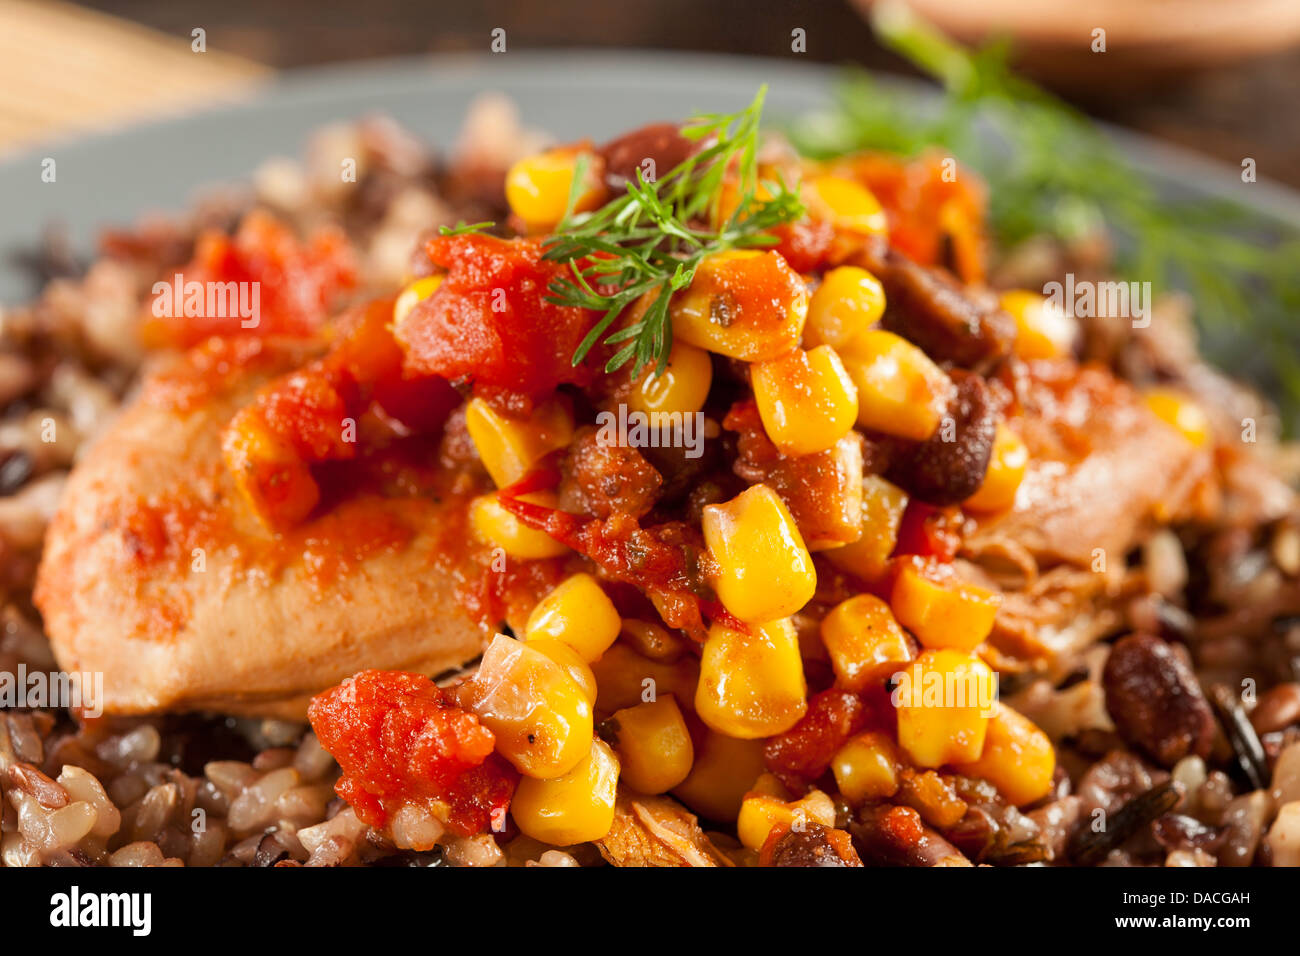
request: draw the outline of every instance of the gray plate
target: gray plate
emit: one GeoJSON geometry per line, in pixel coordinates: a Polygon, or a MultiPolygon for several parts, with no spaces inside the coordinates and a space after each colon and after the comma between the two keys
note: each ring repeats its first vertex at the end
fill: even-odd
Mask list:
{"type": "MultiPolygon", "coordinates": [[[[835,74],[830,68],[784,60],[681,54],[574,50],[408,59],[300,72],[279,80],[245,102],[174,119],[43,146],[0,161],[0,304],[14,304],[29,299],[37,291],[14,257],[36,246],[47,223],[64,224],[79,252],[89,252],[101,227],[134,223],[143,213],[183,209],[201,187],[243,180],[269,155],[298,155],[309,132],[323,123],[383,111],[433,143],[450,144],[474,95],[498,90],[517,100],[527,124],[567,138],[608,136],[649,121],[684,117],[696,111],[730,111],[746,105],[760,83],[769,83],[768,114],[790,116],[825,103],[835,74]],[[41,182],[41,162],[47,156],[57,161],[57,182],[41,182]]],[[[1244,186],[1237,171],[1137,137],[1119,137],[1126,151],[1158,185],[1182,193],[1234,197],[1258,212],[1262,225],[1300,221],[1300,195],[1264,182],[1244,186]]],[[[887,85],[899,95],[921,100],[934,94],[918,84],[893,79],[887,85]]]]}

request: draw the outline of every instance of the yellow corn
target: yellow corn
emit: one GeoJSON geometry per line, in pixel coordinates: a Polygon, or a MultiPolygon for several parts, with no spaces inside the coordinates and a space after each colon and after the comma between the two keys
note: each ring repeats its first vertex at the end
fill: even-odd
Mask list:
{"type": "Polygon", "coordinates": [[[889,229],[884,210],[874,195],[866,188],[853,180],[831,175],[815,176],[802,185],[801,196],[811,217],[829,222],[840,230],[861,235],[885,235],[889,229]]]}
{"type": "Polygon", "coordinates": [[[528,419],[523,420],[503,415],[483,400],[475,398],[466,405],[466,427],[482,462],[498,487],[506,487],[524,477],[532,467],[546,455],[569,444],[573,436],[573,419],[571,411],[563,401],[554,399],[536,407],[528,419]]]}
{"type": "MultiPolygon", "coordinates": [[[[496,495],[490,494],[474,498],[468,507],[471,527],[479,539],[492,546],[501,548],[507,555],[522,559],[539,559],[559,556],[568,552],[568,548],[545,533],[527,526],[502,507],[496,495]]],[[[520,496],[520,500],[553,508],[559,503],[553,492],[538,492],[520,496]]]]}
{"type": "Polygon", "coordinates": [[[474,712],[496,738],[496,750],[522,773],[530,777],[551,778],[565,774],[588,754],[593,734],[592,707],[584,689],[570,677],[565,668],[528,644],[498,634],[487,648],[475,676],[459,688],[460,703],[474,712]]]}
{"type": "Polygon", "coordinates": [[[843,350],[863,332],[877,323],[883,315],[886,303],[883,287],[877,278],[867,270],[853,266],[842,266],[827,271],[821,284],[811,296],[803,337],[804,347],[811,348],[824,344],[843,350]]]}
{"type": "Polygon", "coordinates": [[[872,800],[888,799],[897,792],[899,785],[898,772],[899,760],[896,746],[886,734],[878,732],[866,732],[851,738],[845,742],[832,758],[831,769],[841,795],[853,806],[872,800]]]}
{"type": "Polygon", "coordinates": [[[688,776],[672,793],[692,810],[710,820],[727,822],[736,820],[745,795],[763,771],[764,764],[762,740],[741,740],[709,729],[698,738],[694,763],[688,776]]]}
{"type": "Polygon", "coordinates": [[[568,772],[556,778],[541,780],[525,777],[521,779],[512,799],[510,809],[514,821],[526,836],[550,845],[565,846],[601,839],[608,833],[613,823],[620,762],[610,747],[601,740],[595,739],[583,759],[568,772]]]}
{"type": "Polygon", "coordinates": [[[607,724],[602,724],[602,733],[607,725],[615,738],[614,745],[620,760],[621,778],[627,785],[640,792],[654,794],[666,792],[681,783],[690,772],[694,757],[692,741],[681,711],[672,695],[665,695],[653,702],[641,704],[615,712],[607,724]]]}
{"type": "Polygon", "coordinates": [[[622,642],[616,642],[597,660],[590,664],[598,686],[597,709],[603,712],[611,712],[654,700],[661,696],[671,695],[684,707],[692,707],[699,676],[699,662],[693,654],[687,654],[670,663],[643,657],[622,642]]]}
{"type": "Polygon", "coordinates": [[[834,607],[823,619],[820,626],[822,640],[829,654],[838,686],[856,693],[881,683],[915,657],[915,650],[911,640],[898,625],[888,605],[878,597],[864,593],[844,601],[834,607]]]}
{"type": "Polygon", "coordinates": [[[525,634],[527,640],[549,638],[561,641],[571,647],[587,662],[597,660],[617,638],[622,627],[622,621],[612,602],[593,576],[584,572],[570,576],[555,588],[534,608],[526,623],[525,634]]]}
{"type": "Polygon", "coordinates": [[[704,260],[697,269],[691,285],[676,295],[669,307],[675,340],[717,353],[750,362],[766,361],[786,354],[799,344],[807,312],[807,291],[803,280],[779,253],[742,250],[719,253],[704,260]]]}
{"type": "Polygon", "coordinates": [[[758,738],[780,733],[792,727],[806,712],[806,688],[796,632],[788,619],[754,627],[749,635],[716,624],[711,627],[702,652],[699,682],[695,698],[696,713],[707,725],[720,732],[739,738],[758,738]]]}
{"type": "Polygon", "coordinates": [[[597,684],[591,668],[573,648],[561,641],[547,638],[537,639],[529,638],[527,642],[528,647],[540,652],[562,667],[568,675],[583,691],[589,702],[594,706],[597,698],[597,684]]]}
{"type": "Polygon", "coordinates": [[[430,298],[443,281],[442,275],[431,275],[414,280],[404,288],[395,301],[393,312],[393,324],[395,329],[400,329],[403,323],[412,310],[418,303],[430,298]]]}
{"type": "Polygon", "coordinates": [[[626,400],[629,410],[650,414],[654,412],[692,414],[702,409],[708,396],[712,378],[712,361],[707,351],[682,342],[675,342],[671,348],[667,364],[662,374],[656,376],[654,367],[647,371],[634,385],[626,400]]]}
{"type": "Polygon", "coordinates": [[[920,441],[932,435],[946,410],[952,383],[921,349],[899,336],[881,329],[871,329],[859,334],[843,357],[845,365],[858,390],[858,425],[890,435],[920,441]]]}
{"type": "Polygon", "coordinates": [[[999,422],[997,426],[989,466],[980,488],[962,504],[969,510],[988,512],[1006,510],[1014,505],[1017,491],[1026,473],[1029,459],[1028,449],[1020,437],[1004,423],[999,422]]]}
{"type": "Polygon", "coordinates": [[[896,578],[889,601],[898,621],[910,630],[924,647],[931,649],[949,648],[966,651],[972,650],[982,642],[991,631],[1001,603],[1001,595],[952,577],[939,582],[928,579],[915,566],[907,565],[902,568],[896,578]]]}
{"type": "Polygon", "coordinates": [[[569,199],[579,158],[585,156],[586,169],[574,211],[586,211],[597,207],[604,195],[599,164],[593,155],[571,147],[562,147],[526,157],[516,162],[507,173],[505,187],[507,201],[512,211],[523,220],[530,232],[543,232],[555,226],[564,215],[569,199]]]}
{"type": "Polygon", "coordinates": [[[1039,293],[1025,290],[1012,290],[1002,294],[1000,298],[1001,307],[1014,318],[1017,329],[1015,353],[1025,359],[1044,359],[1064,357],[1072,354],[1077,331],[1076,323],[1063,309],[1039,293]]]}
{"type": "Polygon", "coordinates": [[[786,802],[776,797],[760,793],[751,793],[744,798],[737,820],[737,835],[743,845],[752,850],[760,850],[771,830],[782,823],[792,829],[800,829],[813,822],[833,828],[835,821],[835,809],[833,800],[822,791],[813,790],[798,801],[786,802]]]}
{"type": "Polygon", "coordinates": [[[868,475],[863,480],[862,525],[861,537],[855,542],[825,551],[824,556],[834,565],[842,570],[865,580],[872,580],[883,573],[887,562],[896,545],[902,519],[908,500],[907,494],[895,485],[876,475],[868,475]]]}
{"type": "Polygon", "coordinates": [[[788,509],[778,495],[765,485],[757,483],[729,502],[703,507],[702,523],[705,542],[716,564],[716,574],[713,583],[719,599],[729,612],[747,623],[761,623],[788,617],[803,607],[816,591],[816,577],[810,554],[788,509]]]}
{"type": "Polygon", "coordinates": [[[898,674],[898,684],[894,692],[899,746],[911,762],[918,767],[935,768],[945,764],[969,762],[977,759],[982,751],[995,697],[995,676],[987,664],[972,655],[956,650],[927,650],[898,674]]]}
{"type": "Polygon", "coordinates": [[[1033,802],[1048,794],[1055,772],[1055,751],[1047,735],[1031,721],[1012,708],[998,701],[989,724],[981,756],[973,762],[958,764],[956,768],[963,775],[989,780],[1007,800],[1019,807],[1033,802]]]}
{"type": "Polygon", "coordinates": [[[1212,439],[1212,428],[1207,413],[1188,396],[1174,389],[1163,387],[1156,387],[1144,392],[1144,400],[1149,409],[1159,418],[1179,431],[1189,442],[1198,447],[1205,447],[1212,439]]]}
{"type": "Polygon", "coordinates": [[[857,391],[838,355],[830,345],[822,345],[807,351],[797,350],[781,358],[751,365],[751,381],[756,402],[766,433],[782,453],[791,456],[814,454],[832,447],[853,428],[857,414],[857,391]]]}

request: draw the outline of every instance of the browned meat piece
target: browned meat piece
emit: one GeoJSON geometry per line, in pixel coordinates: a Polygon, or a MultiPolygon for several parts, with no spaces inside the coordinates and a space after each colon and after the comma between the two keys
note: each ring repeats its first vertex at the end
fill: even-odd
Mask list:
{"type": "Polygon", "coordinates": [[[652,509],[662,485],[662,478],[636,448],[608,444],[600,441],[598,429],[588,425],[577,432],[561,466],[562,478],[559,490],[560,509],[573,513],[604,519],[617,512],[641,518],[652,509]]]}
{"type": "Polygon", "coordinates": [[[302,363],[301,353],[256,343],[196,351],[145,382],[142,393],[73,471],[60,511],[51,526],[35,595],[60,665],[64,670],[103,672],[106,713],[208,709],[247,715],[303,717],[309,696],[366,667],[435,673],[461,665],[481,652],[483,634],[455,599],[455,580],[473,572],[465,515],[467,494],[451,488],[420,496],[399,488],[354,488],[353,475],[341,483],[325,512],[280,537],[267,534],[242,498],[221,458],[221,429],[262,383],[302,363]]]}
{"type": "Polygon", "coordinates": [[[866,245],[853,260],[879,278],[884,288],[888,305],[881,326],[912,341],[938,362],[948,362],[964,368],[986,367],[1010,354],[1015,337],[1014,319],[1000,309],[979,304],[946,273],[918,265],[880,240],[866,245]]]}
{"type": "Polygon", "coordinates": [[[748,400],[733,407],[722,423],[725,428],[739,433],[738,456],[733,466],[735,473],[749,483],[764,482],[783,499],[796,523],[805,542],[813,550],[857,541],[861,534],[861,515],[863,467],[862,438],[852,432],[831,448],[815,454],[793,457],[782,455],[766,435],[754,403],[748,400]]]}

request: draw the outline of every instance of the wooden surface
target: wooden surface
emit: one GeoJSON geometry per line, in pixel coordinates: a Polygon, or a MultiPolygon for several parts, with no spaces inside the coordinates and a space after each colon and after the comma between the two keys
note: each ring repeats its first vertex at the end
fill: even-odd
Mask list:
{"type": "MultiPolygon", "coordinates": [[[[835,63],[853,61],[877,70],[908,69],[875,44],[865,23],[847,0],[605,0],[367,0],[362,4],[304,0],[87,0],[77,5],[26,0],[0,0],[0,148],[139,116],[190,107],[217,96],[239,96],[274,70],[383,56],[487,48],[491,29],[505,27],[510,49],[580,46],[686,49],[789,57],[791,29],[806,30],[808,59],[835,63]],[[206,30],[208,53],[196,54],[189,49],[192,29],[206,30]]],[[[1235,166],[1247,155],[1256,159],[1260,174],[1300,187],[1300,114],[1294,99],[1300,88],[1300,50],[1174,74],[1107,76],[1107,82],[1073,81],[1061,92],[1092,114],[1223,159],[1235,166]]]]}

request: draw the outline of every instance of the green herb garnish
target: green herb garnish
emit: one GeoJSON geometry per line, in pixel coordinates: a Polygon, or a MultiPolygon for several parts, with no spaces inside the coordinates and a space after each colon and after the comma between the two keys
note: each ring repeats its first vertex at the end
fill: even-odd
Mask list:
{"type": "Polygon", "coordinates": [[[456,226],[452,227],[444,225],[439,227],[439,234],[442,236],[453,236],[471,234],[481,232],[493,228],[496,224],[491,221],[485,221],[469,224],[465,223],[463,220],[458,222],[456,226]]]}
{"type": "Polygon", "coordinates": [[[1103,223],[1117,239],[1116,267],[1124,279],[1151,281],[1157,290],[1186,289],[1194,299],[1207,353],[1236,372],[1250,374],[1279,404],[1292,428],[1300,424],[1300,357],[1296,355],[1294,317],[1300,309],[1300,229],[1262,228],[1259,215],[1232,201],[1161,195],[1090,119],[1009,70],[1007,45],[997,43],[969,52],[894,3],[874,6],[873,26],[881,41],[943,84],[946,96],[935,110],[879,88],[865,72],[851,75],[840,85],[833,108],[804,117],[790,128],[795,144],[809,156],[826,157],[868,148],[910,155],[938,145],[981,174],[990,185],[990,226],[1004,248],[1035,235],[1051,235],[1066,242],[1096,232],[1103,223]]]}
{"type": "Polygon", "coordinates": [[[553,282],[549,288],[551,302],[605,313],[573,353],[572,364],[579,364],[629,305],[647,293],[658,293],[640,318],[606,336],[603,343],[620,347],[604,366],[611,373],[631,361],[634,377],[649,365],[662,374],[673,341],[668,306],[672,294],[690,284],[700,263],[707,257],[727,250],[772,245],[778,241],[769,231],[804,215],[798,194],[781,183],[759,182],[757,160],[761,114],[767,87],[762,87],[749,107],[736,114],[707,114],[696,117],[682,129],[683,135],[704,145],[696,153],[653,182],[647,182],[639,168],[626,193],[592,212],[573,214],[581,171],[577,169],[566,215],[547,243],[545,260],[568,263],[572,275],[553,282]],[[717,230],[707,225],[718,213],[724,182],[734,168],[739,198],[738,207],[717,230]]]}

